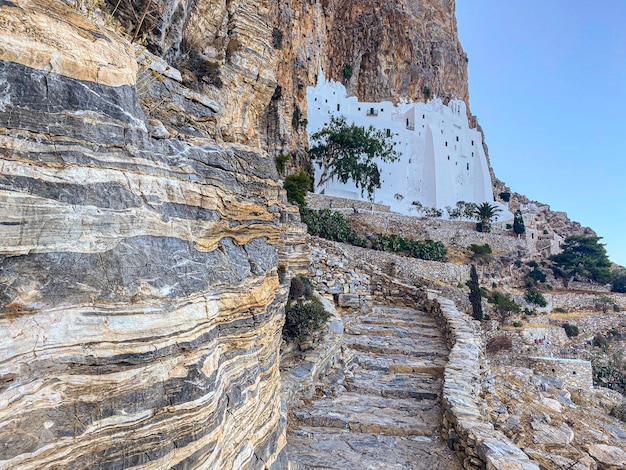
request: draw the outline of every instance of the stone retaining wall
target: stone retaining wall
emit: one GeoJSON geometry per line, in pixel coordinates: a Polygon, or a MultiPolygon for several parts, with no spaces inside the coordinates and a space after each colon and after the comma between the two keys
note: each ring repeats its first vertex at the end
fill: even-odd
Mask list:
{"type": "Polygon", "coordinates": [[[562,380],[564,388],[591,390],[593,386],[593,378],[591,362],[585,360],[542,357],[529,357],[527,360],[534,373],[548,377],[555,377],[562,380]]]}
{"type": "Polygon", "coordinates": [[[406,265],[395,255],[358,248],[318,239],[312,239],[312,280],[318,291],[334,294],[336,299],[351,300],[358,306],[370,303],[388,303],[392,300],[395,305],[419,306],[437,318],[451,353],[444,371],[443,408],[443,434],[451,447],[465,455],[464,468],[469,470],[486,468],[492,470],[540,470],[523,452],[501,432],[495,430],[490,422],[484,420],[484,403],[481,397],[483,379],[489,375],[489,365],[485,358],[483,344],[478,325],[466,314],[459,312],[452,301],[429,293],[414,283],[420,277],[406,265]],[[395,268],[391,269],[389,264],[392,260],[395,268]],[[403,269],[409,269],[406,277],[403,269]]]}
{"type": "Polygon", "coordinates": [[[489,372],[489,366],[486,360],[478,325],[466,314],[459,312],[452,301],[430,294],[438,306],[431,307],[431,311],[438,319],[450,350],[448,362],[445,368],[442,402],[443,414],[443,433],[451,447],[465,454],[464,469],[513,470],[540,470],[537,465],[509,439],[489,422],[484,420],[484,403],[481,397],[481,384],[489,372]]]}
{"type": "Polygon", "coordinates": [[[312,209],[332,209],[336,210],[341,209],[353,209],[366,211],[389,212],[391,206],[372,203],[364,201],[325,195],[321,194],[307,193],[306,200],[308,207],[312,209]]]}

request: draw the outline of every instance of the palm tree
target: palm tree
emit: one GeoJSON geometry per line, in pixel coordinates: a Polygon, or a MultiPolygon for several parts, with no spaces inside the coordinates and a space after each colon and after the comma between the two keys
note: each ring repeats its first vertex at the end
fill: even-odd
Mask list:
{"type": "Polygon", "coordinates": [[[475,218],[480,221],[479,226],[480,231],[486,233],[491,231],[491,219],[502,211],[497,206],[493,205],[488,202],[484,202],[477,206],[474,212],[475,218]]]}

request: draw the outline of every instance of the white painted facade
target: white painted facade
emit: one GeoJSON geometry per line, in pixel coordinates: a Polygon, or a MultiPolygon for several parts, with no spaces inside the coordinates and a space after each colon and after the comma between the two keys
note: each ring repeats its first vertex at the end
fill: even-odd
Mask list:
{"type": "MultiPolygon", "coordinates": [[[[336,82],[326,82],[324,75],[320,73],[317,86],[307,88],[308,123],[307,128],[309,137],[330,122],[331,116],[344,116],[347,122],[366,127],[370,125],[392,137],[401,159],[393,163],[377,162],[381,175],[381,188],[374,193],[374,202],[389,205],[393,211],[405,214],[416,214],[416,208],[412,201],[418,201],[425,207],[444,209],[448,206],[454,207],[458,201],[481,203],[494,201],[488,164],[482,145],[482,134],[468,126],[465,102],[455,99],[445,106],[438,97],[427,103],[402,103],[397,106],[390,102],[371,103],[358,101],[356,97],[347,97],[345,86],[336,82]]],[[[361,191],[350,180],[345,185],[334,179],[321,187],[317,187],[321,170],[318,166],[316,170],[316,192],[334,196],[363,200],[368,200],[366,191],[361,197],[361,191]]]]}

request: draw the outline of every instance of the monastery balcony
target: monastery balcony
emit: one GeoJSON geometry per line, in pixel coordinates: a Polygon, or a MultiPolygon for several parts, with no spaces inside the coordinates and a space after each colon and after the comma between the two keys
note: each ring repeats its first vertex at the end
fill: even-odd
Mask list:
{"type": "Polygon", "coordinates": [[[407,125],[406,128],[407,129],[413,131],[415,130],[415,126],[411,125],[407,125]]]}
{"type": "Polygon", "coordinates": [[[368,116],[378,116],[378,111],[374,109],[369,109],[366,114],[368,116]]]}

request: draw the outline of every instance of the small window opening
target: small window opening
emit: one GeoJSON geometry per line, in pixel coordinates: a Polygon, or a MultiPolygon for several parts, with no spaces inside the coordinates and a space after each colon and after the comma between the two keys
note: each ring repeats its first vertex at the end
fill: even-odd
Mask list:
{"type": "Polygon", "coordinates": [[[337,111],[340,111],[340,104],[337,104],[337,111]]]}

